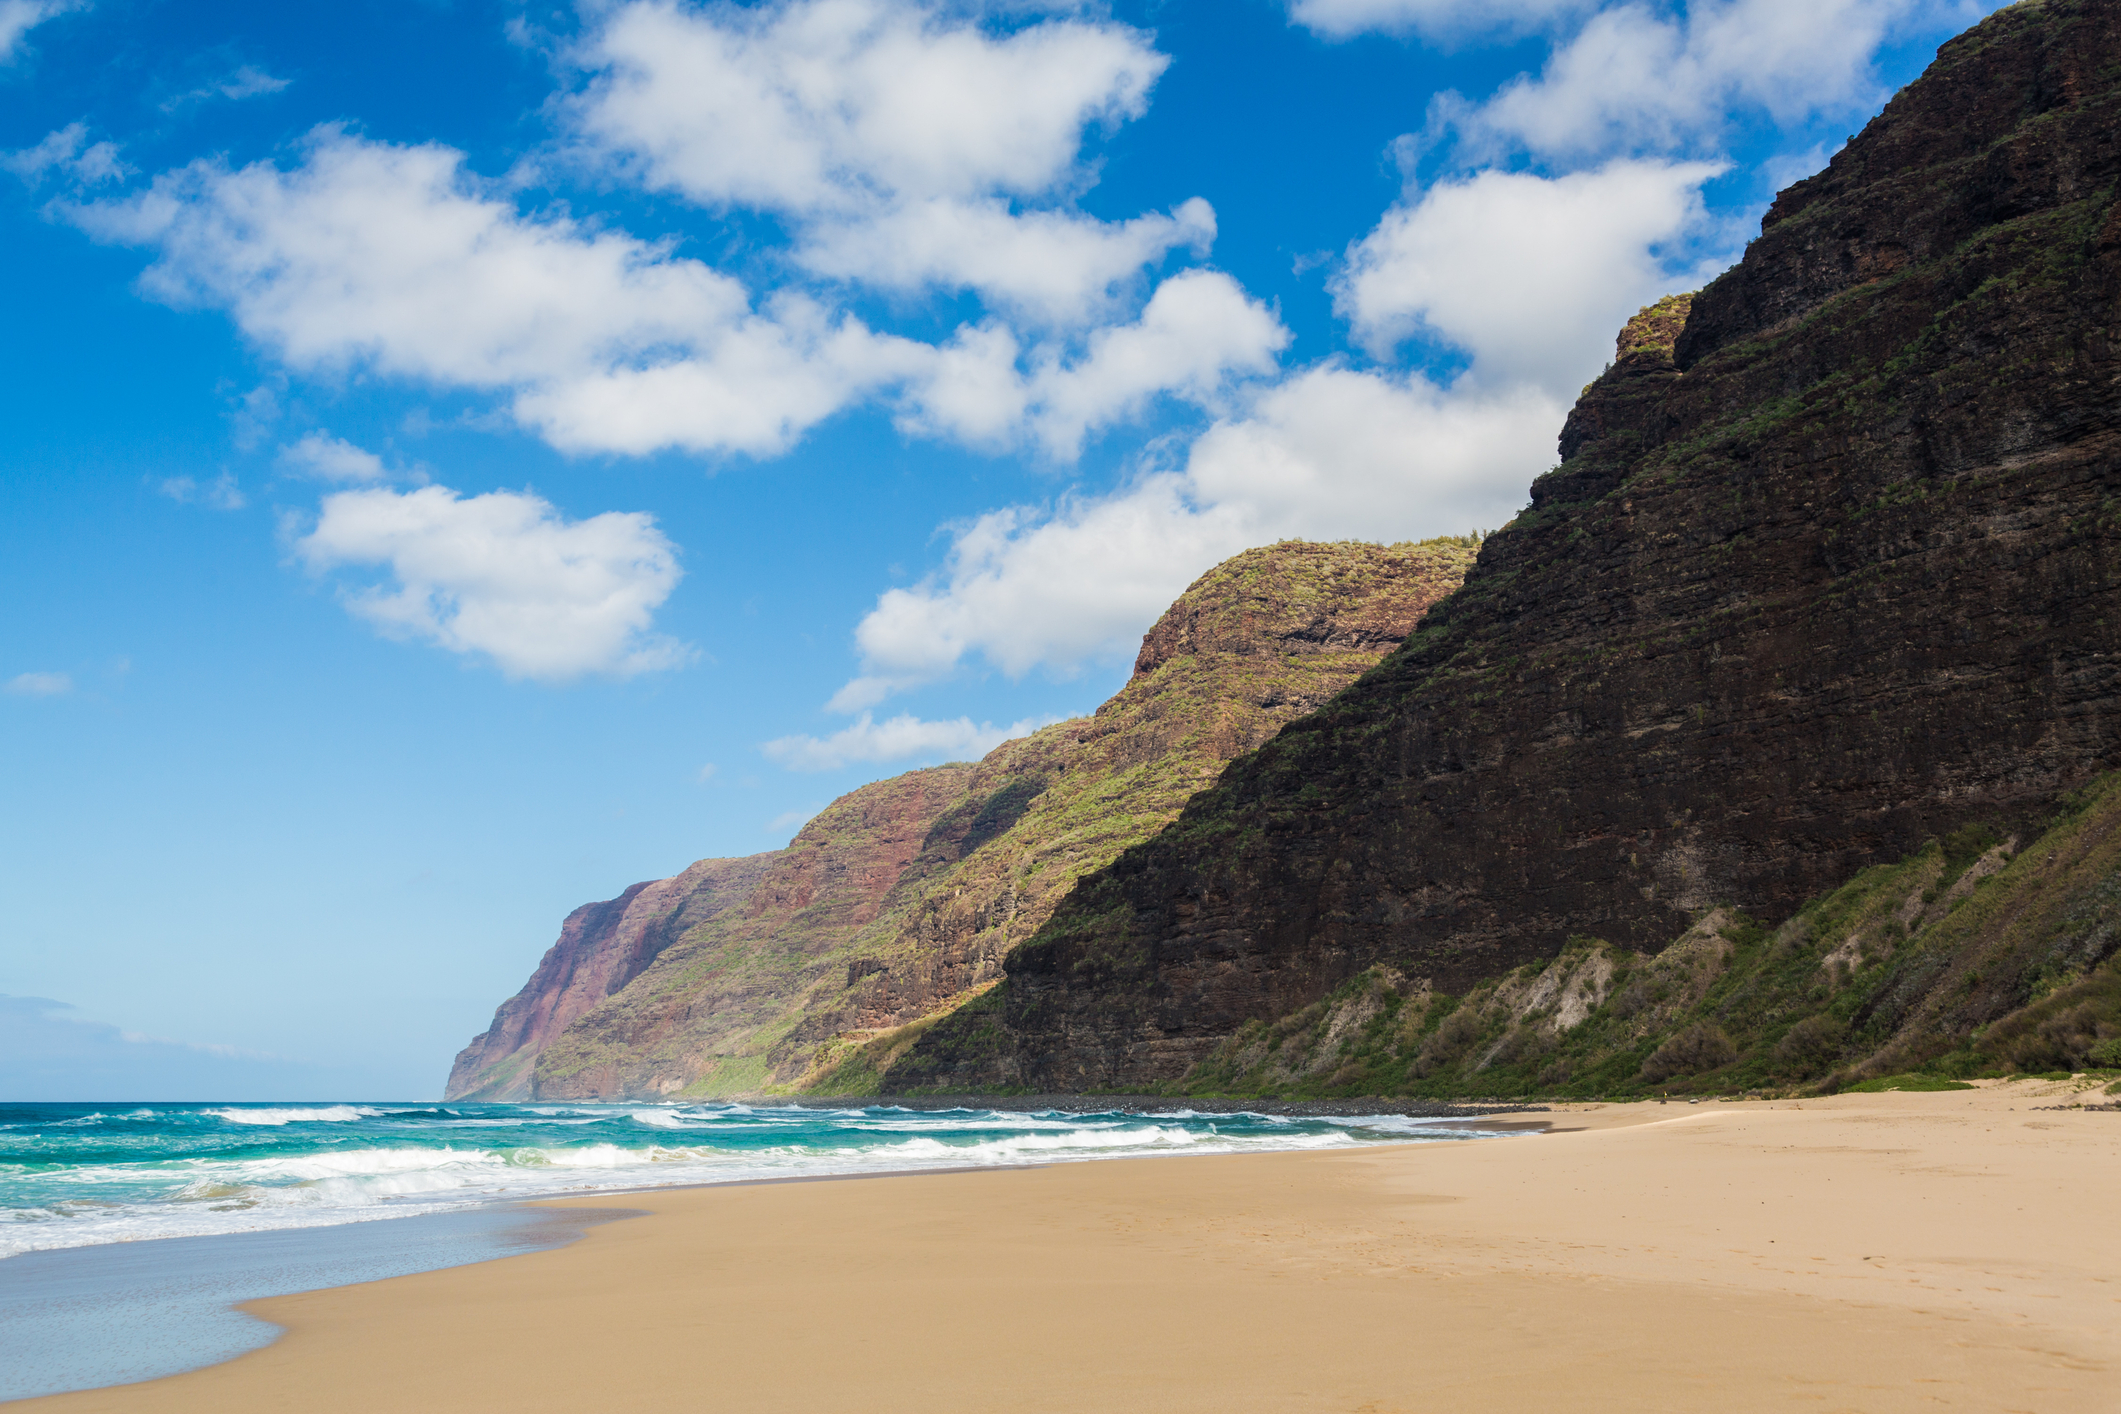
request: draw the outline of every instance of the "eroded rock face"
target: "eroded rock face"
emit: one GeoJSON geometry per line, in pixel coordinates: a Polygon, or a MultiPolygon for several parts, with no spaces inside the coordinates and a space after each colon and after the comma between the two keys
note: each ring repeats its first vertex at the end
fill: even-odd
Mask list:
{"type": "Polygon", "coordinates": [[[580,1016],[639,976],[671,942],[735,904],[745,902],[775,856],[765,855],[746,858],[702,860],[670,879],[634,884],[615,899],[585,905],[567,916],[559,937],[523,989],[498,1009],[492,1025],[457,1056],[444,1093],[450,1099],[513,1101],[529,1098],[535,1056],[580,1016]]]}
{"type": "Polygon", "coordinates": [[[845,795],[804,826],[786,849],[762,858],[749,894],[679,936],[628,984],[578,1016],[537,1056],[532,1093],[539,1099],[654,1097],[671,1094],[702,1078],[721,1080],[718,1091],[755,1092],[765,1073],[755,1033],[786,1021],[787,1004],[814,984],[819,973],[845,969],[830,959],[877,920],[907,882],[909,868],[931,845],[939,821],[963,800],[975,767],[958,764],[907,773],[845,795]]]}
{"type": "Polygon", "coordinates": [[[875,1066],[835,1064],[845,1051],[963,1003],[999,979],[1003,955],[1033,934],[1077,879],[1158,830],[1232,758],[1261,744],[1290,719],[1316,709],[1372,665],[1463,579],[1473,544],[1448,540],[1407,546],[1282,544],[1244,553],[1204,574],[1149,633],[1131,681],[1096,713],[1003,745],[979,763],[911,773],[851,792],[809,824],[787,850],[742,861],[712,861],[574,914],[536,976],[459,1059],[449,1094],[463,1098],[606,1098],[757,1093],[770,1087],[874,1088],[875,1066]]]}
{"type": "Polygon", "coordinates": [[[1534,483],[1531,508],[1485,544],[1468,582],[1377,670],[1228,770],[1170,829],[1077,887],[1038,936],[1011,955],[1002,987],[931,1032],[884,1077],[885,1088],[1124,1088],[1174,1080],[1247,1021],[1288,1016],[1374,964],[1452,991],[1559,952],[1572,934],[1655,949],[1719,903],[1773,920],[1872,863],[1897,858],[1964,821],[2030,810],[2121,758],[2121,257],[2121,4],[2050,0],[2012,6],[1958,39],[1821,173],[1781,195],[1741,264],[1696,296],[1645,310],[1567,422],[1561,468],[1534,483]]]}

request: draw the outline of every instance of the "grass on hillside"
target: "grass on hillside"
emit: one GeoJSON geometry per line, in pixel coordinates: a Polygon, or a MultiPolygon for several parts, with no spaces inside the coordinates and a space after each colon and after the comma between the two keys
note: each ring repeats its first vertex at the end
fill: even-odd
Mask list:
{"type": "Polygon", "coordinates": [[[1732,909],[1713,910],[1664,951],[1650,956],[1579,937],[1548,963],[1527,965],[1454,997],[1433,992],[1388,967],[1370,968],[1315,1004],[1271,1022],[1251,1021],[1170,1089],[1192,1096],[1636,1097],[1663,1094],[1950,1089],[1975,1076],[2093,1073],[2121,1069],[2121,774],[2100,778],[2066,801],[2042,833],[2022,848],[1995,826],[1971,825],[1893,864],[1871,867],[1773,928],[1732,909]]]}

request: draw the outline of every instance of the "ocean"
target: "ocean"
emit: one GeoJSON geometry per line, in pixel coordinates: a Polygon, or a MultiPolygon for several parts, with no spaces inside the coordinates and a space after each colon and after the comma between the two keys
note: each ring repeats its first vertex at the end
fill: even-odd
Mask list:
{"type": "Polygon", "coordinates": [[[274,1329],[232,1309],[237,1301],[478,1261],[571,1240],[588,1223],[625,1215],[624,1192],[667,1186],[1106,1159],[1464,1140],[1480,1134],[1455,1121],[1391,1115],[1323,1117],[1192,1111],[920,1110],[878,1106],[837,1109],[744,1104],[592,1105],[345,1102],[304,1104],[0,1104],[0,1400],[144,1379],[226,1359],[271,1341],[274,1329]],[[520,1206],[526,1199],[613,1193],[605,1213],[561,1215],[520,1206]]]}
{"type": "Polygon", "coordinates": [[[0,1104],[0,1258],[33,1251],[142,1240],[337,1225],[536,1198],[676,1185],[1173,1154],[1206,1154],[1464,1138],[1468,1131],[1444,1121],[1394,1116],[1303,1117],[1198,1111],[1073,1113],[709,1104],[536,1105],[348,1102],[311,1104],[0,1104]]]}

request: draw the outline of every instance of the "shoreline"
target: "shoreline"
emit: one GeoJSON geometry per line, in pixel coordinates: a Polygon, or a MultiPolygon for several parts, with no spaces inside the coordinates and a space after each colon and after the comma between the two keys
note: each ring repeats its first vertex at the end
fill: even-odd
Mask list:
{"type": "Polygon", "coordinates": [[[0,1373],[0,1404],[52,1394],[112,1387],[211,1367],[279,1340],[284,1330],[245,1311],[256,1300],[494,1261],[566,1245],[596,1226],[642,1213],[620,1206],[556,1208],[510,1200],[362,1222],[135,1240],[23,1252],[0,1261],[0,1373]]]}
{"type": "MultiPolygon", "coordinates": [[[[890,1176],[838,1187],[786,1182],[651,1190],[626,1196],[645,1221],[603,1224],[574,1244],[511,1259],[248,1303],[288,1335],[239,1359],[166,1379],[23,1402],[38,1414],[371,1409],[419,1394],[432,1409],[515,1411],[683,1402],[710,1386],[727,1408],[907,1410],[1316,1410],[1706,1408],[2029,1408],[2052,1414],[2107,1408],[2121,1358],[2121,1223],[2106,1195],[2121,1152],[2121,1118],[2047,1107],[2070,1098],[2066,1084],[2019,1082],[1967,1091],[1675,1106],[1558,1106],[1539,1145],[1424,1143],[890,1176]]],[[[558,1211],[609,1203],[602,1194],[537,1202],[558,1211]]]]}
{"type": "MultiPolygon", "coordinates": [[[[628,1183],[535,1197],[492,1197],[437,1211],[412,1211],[294,1227],[149,1237],[34,1250],[0,1258],[0,1348],[37,1352],[0,1370],[0,1404],[55,1395],[94,1392],[214,1367],[282,1338],[283,1329],[248,1312],[258,1301],[491,1262],[569,1244],[600,1223],[647,1214],[629,1200],[663,1194],[722,1189],[1004,1172],[1127,1159],[1219,1157],[1166,1152],[1072,1156],[1064,1152],[1015,1162],[842,1171],[664,1183],[628,1183]],[[149,1312],[154,1337],[144,1343],[129,1331],[141,1311],[149,1312]]],[[[1470,1129],[1502,1134],[1545,1128],[1542,1123],[1498,1120],[1481,1113],[1407,1114],[1407,1106],[1372,1110],[1434,1123],[1435,1137],[1370,1142],[1450,1143],[1470,1129]]],[[[1092,1114],[1116,1110],[1111,1103],[1078,1102],[1068,1113],[1092,1114]]]]}

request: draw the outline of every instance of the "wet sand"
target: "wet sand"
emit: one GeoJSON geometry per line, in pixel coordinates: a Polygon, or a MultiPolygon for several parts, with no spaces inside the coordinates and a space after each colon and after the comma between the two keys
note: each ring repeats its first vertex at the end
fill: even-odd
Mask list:
{"type": "Polygon", "coordinates": [[[652,1216],[598,1227],[574,1246],[483,1264],[253,1303],[245,1308],[288,1329],[281,1342],[225,1364],[139,1385],[22,1402],[21,1411],[577,1411],[610,1409],[947,1411],[1914,1410],[2114,1411],[2121,1381],[2121,1113],[2046,1108],[2107,1098],[2038,1081],[1974,1091],[1766,1103],[1556,1107],[1552,1134],[1357,1150],[1097,1162],[1018,1170],[655,1192],[623,1200],[652,1216]]]}

